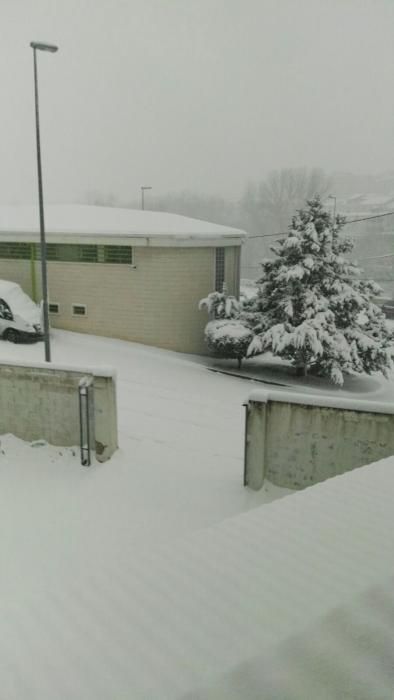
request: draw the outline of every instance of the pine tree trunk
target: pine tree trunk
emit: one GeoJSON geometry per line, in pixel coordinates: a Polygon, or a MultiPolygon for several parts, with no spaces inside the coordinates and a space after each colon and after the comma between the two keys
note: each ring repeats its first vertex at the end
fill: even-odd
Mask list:
{"type": "Polygon", "coordinates": [[[307,375],[307,365],[304,365],[296,367],[296,376],[301,376],[306,377],[307,375]]]}
{"type": "Polygon", "coordinates": [[[238,369],[241,369],[242,363],[242,358],[237,358],[238,362],[238,369]]]}

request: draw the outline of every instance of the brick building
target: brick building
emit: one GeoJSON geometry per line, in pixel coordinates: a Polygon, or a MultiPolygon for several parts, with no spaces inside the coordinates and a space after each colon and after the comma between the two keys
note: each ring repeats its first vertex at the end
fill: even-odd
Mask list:
{"type": "MultiPolygon", "coordinates": [[[[79,205],[47,205],[45,211],[50,311],[50,322],[53,327],[123,339],[184,352],[204,353],[203,331],[208,317],[197,309],[199,300],[215,288],[220,290],[224,280],[231,294],[239,295],[241,245],[246,235],[243,231],[173,214],[106,207],[79,205]]],[[[18,282],[34,300],[40,300],[40,256],[38,207],[0,206],[0,278],[18,282]]]]}

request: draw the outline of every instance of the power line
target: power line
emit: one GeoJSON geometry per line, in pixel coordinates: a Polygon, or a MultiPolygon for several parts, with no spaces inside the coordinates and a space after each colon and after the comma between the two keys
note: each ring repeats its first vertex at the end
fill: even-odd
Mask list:
{"type": "Polygon", "coordinates": [[[343,225],[347,225],[353,223],[360,222],[368,220],[380,218],[392,215],[394,214],[394,211],[390,212],[389,212],[377,215],[374,215],[358,219],[351,220],[349,221],[345,221],[343,225]]]}
{"type": "Polygon", "coordinates": [[[394,257],[394,253],[392,254],[387,254],[375,256],[373,256],[366,258],[361,258],[358,260],[362,261],[365,261],[378,259],[394,257]]]}
{"type": "Polygon", "coordinates": [[[248,240],[255,238],[262,238],[279,236],[283,236],[288,235],[288,233],[280,232],[282,233],[265,234],[261,234],[252,236],[248,236],[248,240]]]}
{"type": "MultiPolygon", "coordinates": [[[[354,223],[380,218],[392,215],[394,215],[394,211],[390,211],[392,212],[387,212],[382,214],[374,215],[357,219],[346,221],[343,224],[343,226],[348,225],[354,223]]],[[[277,232],[279,233],[267,234],[261,234],[252,236],[248,236],[248,240],[258,238],[262,238],[282,236],[287,236],[289,232],[277,232]]]]}

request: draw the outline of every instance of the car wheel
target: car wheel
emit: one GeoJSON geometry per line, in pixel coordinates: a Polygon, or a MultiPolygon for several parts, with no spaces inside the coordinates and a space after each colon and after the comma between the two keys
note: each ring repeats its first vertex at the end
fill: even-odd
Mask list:
{"type": "Polygon", "coordinates": [[[14,329],[10,328],[4,332],[3,337],[4,339],[14,343],[18,343],[20,339],[20,335],[18,331],[14,329]]]}

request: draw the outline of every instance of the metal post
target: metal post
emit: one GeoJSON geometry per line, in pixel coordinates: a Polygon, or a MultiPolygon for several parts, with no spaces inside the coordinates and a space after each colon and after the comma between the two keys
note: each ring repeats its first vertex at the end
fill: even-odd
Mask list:
{"type": "Polygon", "coordinates": [[[78,389],[79,397],[79,413],[80,435],[80,453],[81,465],[86,466],[91,466],[91,444],[93,439],[91,425],[92,416],[91,413],[91,406],[92,398],[91,393],[93,389],[93,381],[91,377],[85,377],[80,380],[78,389]]]}
{"type": "Polygon", "coordinates": [[[333,199],[334,203],[333,208],[333,230],[335,233],[336,227],[336,205],[337,197],[333,195],[329,195],[329,197],[327,198],[333,199]]]}
{"type": "Polygon", "coordinates": [[[144,210],[144,194],[145,190],[150,190],[153,188],[150,186],[141,186],[141,209],[144,210]]]}
{"type": "Polygon", "coordinates": [[[38,181],[39,208],[40,228],[41,270],[41,275],[43,302],[44,337],[45,349],[45,361],[50,362],[51,358],[49,330],[48,295],[47,277],[45,228],[44,215],[43,190],[42,177],[41,152],[40,137],[39,110],[37,66],[36,48],[33,47],[34,61],[35,108],[36,126],[37,161],[38,181]]]}
{"type": "Polygon", "coordinates": [[[244,487],[248,485],[247,472],[247,455],[248,433],[247,435],[248,427],[248,412],[249,404],[247,403],[242,404],[245,408],[245,412],[244,435],[244,454],[243,477],[243,485],[244,487]]]}

